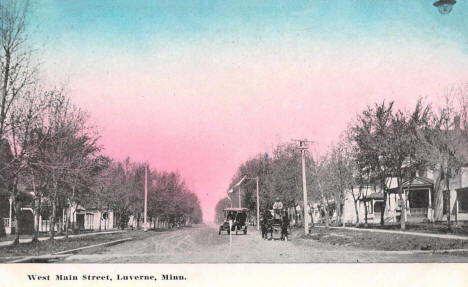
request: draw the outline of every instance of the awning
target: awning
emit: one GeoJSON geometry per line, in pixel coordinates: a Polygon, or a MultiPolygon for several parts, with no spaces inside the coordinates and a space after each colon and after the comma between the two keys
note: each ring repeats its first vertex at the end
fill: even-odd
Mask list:
{"type": "Polygon", "coordinates": [[[76,211],[78,212],[82,211],[86,211],[86,210],[83,206],[79,205],[76,207],[76,211]]]}

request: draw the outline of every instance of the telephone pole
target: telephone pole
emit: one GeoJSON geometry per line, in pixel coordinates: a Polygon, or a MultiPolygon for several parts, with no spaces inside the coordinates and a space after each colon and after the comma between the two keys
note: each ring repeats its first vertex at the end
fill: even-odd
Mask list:
{"type": "Polygon", "coordinates": [[[303,192],[303,197],[304,205],[303,203],[304,217],[304,231],[306,235],[309,234],[308,214],[308,210],[307,189],[306,179],[305,164],[305,151],[308,150],[308,143],[310,143],[310,141],[304,140],[293,140],[299,143],[297,149],[301,150],[302,170],[303,192]]]}
{"type": "Polygon", "coordinates": [[[144,194],[144,231],[147,231],[147,193],[148,185],[147,187],[148,181],[148,167],[149,166],[145,165],[145,177],[144,194]]]}
{"type": "Polygon", "coordinates": [[[256,180],[256,189],[257,205],[257,230],[261,229],[260,228],[260,219],[259,202],[259,178],[257,175],[256,180]]]}

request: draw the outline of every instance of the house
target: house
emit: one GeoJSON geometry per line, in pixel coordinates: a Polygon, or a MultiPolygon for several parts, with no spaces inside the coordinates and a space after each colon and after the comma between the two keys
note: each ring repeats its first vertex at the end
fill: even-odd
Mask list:
{"type": "Polygon", "coordinates": [[[74,229],[81,231],[102,231],[114,229],[118,226],[116,219],[112,210],[103,211],[91,206],[89,206],[86,208],[80,205],[75,205],[70,208],[70,225],[74,229]]]}
{"type": "MultiPolygon", "coordinates": [[[[27,191],[20,185],[18,199],[21,200],[21,215],[20,217],[21,221],[19,225],[21,229],[20,232],[23,234],[32,234],[34,231],[34,212],[32,207],[34,202],[34,197],[32,193],[27,191]]],[[[16,233],[17,224],[15,211],[13,207],[13,199],[10,194],[4,189],[0,189],[0,217],[3,222],[3,226],[6,234],[12,234],[16,233]]]]}
{"type": "MultiPolygon", "coordinates": [[[[70,208],[69,224],[69,228],[79,231],[99,231],[115,229],[118,225],[113,210],[102,211],[92,207],[85,208],[80,205],[75,205],[70,208]]],[[[41,213],[38,219],[34,213],[34,206],[35,202],[33,193],[22,190],[20,192],[20,200],[22,200],[20,234],[33,234],[36,227],[41,232],[49,232],[51,227],[51,221],[52,207],[46,198],[41,201],[41,213]]],[[[15,212],[13,206],[13,201],[9,194],[4,191],[0,190],[0,214],[5,230],[5,234],[15,234],[17,225],[15,212]]],[[[55,231],[65,230],[65,216],[68,209],[57,207],[58,224],[55,225],[55,231]]]]}
{"type": "MultiPolygon", "coordinates": [[[[425,172],[419,172],[413,179],[402,182],[402,196],[406,209],[406,222],[434,222],[434,174],[430,171],[425,172]]],[[[371,188],[368,190],[362,187],[354,187],[352,191],[347,191],[343,211],[343,219],[345,223],[356,223],[356,215],[353,196],[357,199],[359,218],[360,223],[365,221],[365,208],[367,208],[367,223],[380,223],[380,218],[384,203],[384,195],[379,187],[371,188]]],[[[450,195],[450,202],[451,220],[458,221],[468,221],[468,167],[463,167],[449,179],[449,189],[444,192],[444,212],[443,220],[447,220],[448,195],[450,195]]],[[[397,223],[401,214],[401,208],[398,185],[396,183],[396,178],[389,178],[387,181],[387,196],[384,214],[384,218],[385,222],[397,223]]]]}
{"type": "Polygon", "coordinates": [[[345,197],[342,214],[342,222],[350,224],[356,223],[356,208],[354,200],[356,199],[356,203],[358,211],[359,217],[359,222],[366,222],[366,215],[367,217],[367,223],[376,223],[380,222],[381,214],[383,208],[384,198],[384,194],[378,186],[368,185],[359,187],[357,186],[347,192],[345,197]]]}

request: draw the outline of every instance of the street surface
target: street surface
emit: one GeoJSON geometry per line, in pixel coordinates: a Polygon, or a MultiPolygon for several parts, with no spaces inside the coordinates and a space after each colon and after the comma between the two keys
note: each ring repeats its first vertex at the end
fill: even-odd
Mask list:
{"type": "Polygon", "coordinates": [[[336,246],[294,236],[288,242],[277,240],[263,240],[256,228],[251,226],[247,235],[232,235],[232,243],[230,248],[230,236],[225,233],[218,235],[217,226],[198,225],[191,228],[183,228],[165,232],[153,232],[153,236],[140,240],[132,241],[104,248],[91,254],[82,253],[70,256],[63,262],[68,263],[323,263],[327,262],[342,263],[402,262],[468,262],[468,257],[448,254],[410,254],[403,252],[364,250],[348,246],[336,246]]]}

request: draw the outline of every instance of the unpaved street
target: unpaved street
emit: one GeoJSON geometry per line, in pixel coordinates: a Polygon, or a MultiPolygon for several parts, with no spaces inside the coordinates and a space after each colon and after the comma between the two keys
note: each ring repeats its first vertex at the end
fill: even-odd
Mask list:
{"type": "Polygon", "coordinates": [[[65,263],[286,263],[355,262],[468,262],[468,257],[445,254],[412,254],[408,252],[394,252],[357,249],[353,247],[332,245],[311,240],[306,240],[293,235],[289,242],[262,240],[257,230],[252,227],[247,235],[232,235],[232,245],[227,234],[219,235],[215,226],[200,225],[190,228],[186,228],[163,232],[155,232],[150,237],[105,248],[91,254],[81,253],[66,258],[65,263]]]}

